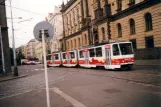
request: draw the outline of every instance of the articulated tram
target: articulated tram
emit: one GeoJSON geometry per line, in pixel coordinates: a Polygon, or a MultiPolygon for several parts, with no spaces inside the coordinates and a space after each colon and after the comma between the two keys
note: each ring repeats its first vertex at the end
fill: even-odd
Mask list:
{"type": "Polygon", "coordinates": [[[111,43],[95,46],[90,46],[82,48],[77,50],[73,50],[64,52],[56,52],[49,55],[50,57],[51,55],[51,59],[47,61],[47,65],[51,67],[53,66],[57,66],[74,67],[78,67],[92,68],[103,67],[106,69],[119,69],[126,68],[131,69],[134,63],[134,54],[131,42],[113,42],[115,43],[111,43]]]}

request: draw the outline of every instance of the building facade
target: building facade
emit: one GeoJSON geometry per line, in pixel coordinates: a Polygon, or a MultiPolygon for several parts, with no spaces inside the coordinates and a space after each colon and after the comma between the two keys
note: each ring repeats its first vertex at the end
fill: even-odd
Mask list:
{"type": "Polygon", "coordinates": [[[161,59],[161,29],[160,31],[161,26],[160,21],[161,23],[161,0],[70,0],[66,4],[62,4],[62,9],[61,11],[63,15],[64,38],[63,38],[65,50],[79,49],[80,47],[93,44],[97,44],[101,43],[106,42],[111,39],[121,41],[131,41],[135,50],[135,59],[139,60],[146,59],[161,59]]]}
{"type": "Polygon", "coordinates": [[[34,39],[30,40],[27,44],[26,48],[27,54],[27,58],[34,58],[35,56],[35,52],[34,48],[36,40],[34,39]]]}
{"type": "Polygon", "coordinates": [[[34,46],[35,53],[35,57],[39,59],[39,61],[42,61],[43,56],[42,47],[42,42],[36,42],[34,46]]]}
{"type": "Polygon", "coordinates": [[[49,47],[51,50],[51,52],[57,51],[61,51],[62,49],[62,44],[60,40],[62,39],[63,35],[62,36],[63,32],[63,26],[62,19],[62,15],[60,11],[61,10],[61,6],[55,6],[54,13],[49,13],[48,18],[47,18],[49,23],[53,26],[54,34],[53,32],[54,36],[53,34],[53,38],[50,42],[49,41],[47,45],[49,45],[48,49],[49,47]]]}
{"type": "MultiPolygon", "coordinates": [[[[11,72],[11,67],[10,52],[9,45],[8,34],[8,30],[6,16],[5,1],[6,0],[0,0],[0,23],[2,36],[3,46],[4,57],[5,63],[5,68],[6,72],[11,72]]],[[[0,50],[0,72],[2,72],[2,62],[1,47],[0,50]]]]}

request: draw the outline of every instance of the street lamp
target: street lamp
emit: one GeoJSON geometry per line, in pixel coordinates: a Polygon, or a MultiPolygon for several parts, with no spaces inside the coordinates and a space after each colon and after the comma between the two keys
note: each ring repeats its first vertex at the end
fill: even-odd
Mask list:
{"type": "Polygon", "coordinates": [[[14,76],[18,76],[19,74],[18,75],[18,70],[17,66],[16,57],[15,44],[14,32],[13,23],[13,17],[12,13],[11,0],[9,0],[10,5],[11,17],[12,31],[12,37],[13,35],[12,40],[13,49],[14,59],[14,76]]]}

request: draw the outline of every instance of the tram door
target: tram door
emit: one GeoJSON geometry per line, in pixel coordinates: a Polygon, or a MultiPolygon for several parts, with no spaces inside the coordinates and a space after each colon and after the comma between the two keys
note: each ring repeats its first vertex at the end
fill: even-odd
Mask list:
{"type": "Polygon", "coordinates": [[[110,68],[111,62],[111,52],[110,45],[106,45],[105,47],[105,51],[106,63],[106,67],[109,68],[110,68]]]}
{"type": "Polygon", "coordinates": [[[85,64],[88,65],[89,63],[89,51],[85,51],[84,53],[85,59],[85,64]]]}
{"type": "Polygon", "coordinates": [[[66,55],[67,60],[67,64],[70,64],[70,54],[68,52],[66,55]]]}

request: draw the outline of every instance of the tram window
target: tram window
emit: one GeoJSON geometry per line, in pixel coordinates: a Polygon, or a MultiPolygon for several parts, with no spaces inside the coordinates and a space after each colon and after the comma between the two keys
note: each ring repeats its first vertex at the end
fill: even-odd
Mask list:
{"type": "Polygon", "coordinates": [[[96,57],[102,57],[102,48],[100,47],[98,48],[96,48],[96,57]]]}
{"type": "Polygon", "coordinates": [[[90,49],[89,51],[90,53],[90,57],[94,57],[95,56],[95,52],[94,49],[90,49]]]}
{"type": "Polygon", "coordinates": [[[63,53],[63,59],[66,59],[66,53],[63,53]]]}
{"type": "Polygon", "coordinates": [[[71,54],[71,58],[75,58],[75,53],[73,52],[69,53],[71,54]]]}
{"type": "Polygon", "coordinates": [[[119,48],[118,49],[118,44],[114,44],[113,47],[113,55],[115,56],[120,55],[119,48]]]}
{"type": "Polygon", "coordinates": [[[59,58],[58,54],[55,54],[55,60],[58,60],[59,58]]]}
{"type": "Polygon", "coordinates": [[[80,58],[83,58],[83,52],[81,51],[79,51],[80,58]]]}
{"type": "Polygon", "coordinates": [[[46,57],[47,60],[51,60],[51,55],[49,55],[47,56],[46,57]]]}
{"type": "Polygon", "coordinates": [[[118,45],[120,45],[120,47],[122,55],[124,55],[133,54],[132,47],[131,43],[123,43],[118,45]]]}

